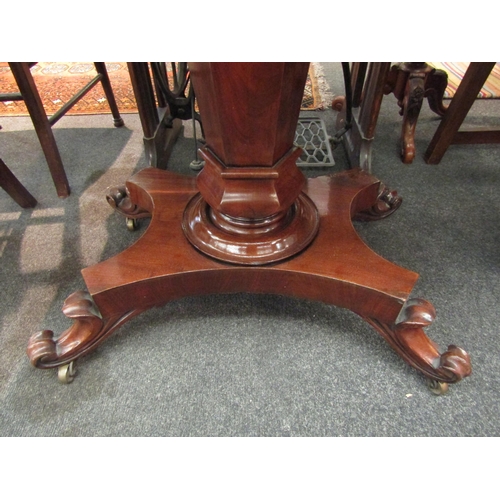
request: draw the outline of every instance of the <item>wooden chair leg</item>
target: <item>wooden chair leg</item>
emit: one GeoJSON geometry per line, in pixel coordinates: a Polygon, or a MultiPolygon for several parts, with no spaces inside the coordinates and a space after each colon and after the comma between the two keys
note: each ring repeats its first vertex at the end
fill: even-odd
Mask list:
{"type": "Polygon", "coordinates": [[[70,192],[69,183],[64,168],[60,153],[55,140],[52,129],[31,73],[28,63],[22,62],[11,62],[9,65],[23,98],[31,118],[47,162],[58,196],[62,198],[69,196],[70,192]]]}
{"type": "Polygon", "coordinates": [[[114,125],[116,127],[120,127],[124,125],[124,122],[120,115],[119,111],[109,77],[106,67],[105,62],[94,62],[94,65],[99,75],[101,75],[101,83],[110,107],[112,113],[114,125]]]}
{"type": "Polygon", "coordinates": [[[37,201],[13,174],[1,158],[0,160],[0,185],[12,198],[15,202],[23,208],[31,208],[36,207],[37,201]]]}
{"type": "Polygon", "coordinates": [[[448,148],[453,141],[459,129],[493,68],[496,63],[471,62],[453,98],[424,155],[424,159],[427,164],[438,164],[448,148]]]}

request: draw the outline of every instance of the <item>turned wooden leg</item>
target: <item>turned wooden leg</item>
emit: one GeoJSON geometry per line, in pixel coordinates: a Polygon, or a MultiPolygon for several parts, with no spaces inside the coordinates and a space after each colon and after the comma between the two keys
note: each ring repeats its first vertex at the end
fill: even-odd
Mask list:
{"type": "Polygon", "coordinates": [[[121,127],[124,125],[124,121],[120,114],[119,110],[114,94],[109,77],[106,66],[104,62],[94,62],[94,65],[97,71],[101,78],[101,83],[107,99],[113,118],[113,122],[115,127],[121,127]]]}

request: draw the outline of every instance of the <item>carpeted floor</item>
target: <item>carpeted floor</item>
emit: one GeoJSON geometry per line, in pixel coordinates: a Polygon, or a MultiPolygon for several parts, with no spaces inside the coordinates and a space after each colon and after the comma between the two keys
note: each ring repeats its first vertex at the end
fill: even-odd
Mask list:
{"type": "MultiPolygon", "coordinates": [[[[455,343],[470,352],[474,373],[440,398],[430,393],[422,376],[404,363],[375,331],[351,312],[318,303],[281,297],[244,294],[183,299],[144,313],[125,325],[93,353],[81,359],[73,384],[59,385],[55,371],[34,369],[24,353],[30,336],[41,328],[61,332],[72,324],[60,311],[67,295],[85,286],[79,270],[118,253],[140,237],[146,226],[134,234],[126,230],[124,219],[112,211],[104,198],[107,187],[120,185],[132,174],[145,166],[140,120],[136,114],[125,115],[125,128],[114,129],[110,115],[67,116],[54,126],[73,192],[68,199],[58,200],[29,117],[1,117],[0,156],[39,201],[37,208],[23,211],[5,194],[0,193],[1,324],[0,329],[0,436],[500,436],[500,346],[498,335],[500,284],[500,174],[498,145],[452,146],[438,166],[425,165],[422,156],[440,120],[424,104],[417,128],[417,159],[409,166],[399,160],[400,118],[396,100],[388,95],[383,102],[373,150],[373,173],[403,196],[403,206],[391,217],[375,223],[355,224],[362,238],[382,256],[421,275],[412,296],[428,299],[436,308],[438,317],[426,333],[443,348],[455,343]]],[[[191,175],[192,133],[188,124],[175,147],[169,169],[191,175]]],[[[470,118],[472,122],[489,123],[499,114],[499,101],[475,103],[470,118]]],[[[332,93],[343,93],[340,63],[322,63],[324,75],[332,93]]],[[[334,168],[306,169],[309,176],[323,175],[349,168],[342,147],[336,148],[334,168]]],[[[329,109],[312,113],[322,117],[333,135],[336,113],[329,109]]],[[[450,462],[445,448],[428,451],[441,464],[450,462]]]]}

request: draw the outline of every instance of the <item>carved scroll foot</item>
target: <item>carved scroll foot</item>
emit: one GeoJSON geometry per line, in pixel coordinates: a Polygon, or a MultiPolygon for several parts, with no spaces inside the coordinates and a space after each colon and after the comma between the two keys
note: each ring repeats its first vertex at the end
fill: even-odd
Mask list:
{"type": "Polygon", "coordinates": [[[67,383],[74,377],[74,366],[72,362],[78,358],[92,351],[117,328],[137,314],[142,310],[134,310],[118,316],[109,318],[103,318],[89,293],[85,291],[77,291],[68,297],[63,305],[63,312],[66,316],[74,321],[73,325],[56,338],[52,330],[43,330],[38,332],[31,337],[28,344],[27,353],[32,365],[38,368],[46,368],[63,367],[59,372],[60,381],[67,383]]]}
{"type": "Polygon", "coordinates": [[[332,109],[339,112],[343,111],[344,108],[345,110],[346,100],[345,96],[339,95],[341,96],[335,96],[333,100],[332,101],[332,109]]]}
{"type": "Polygon", "coordinates": [[[127,229],[134,232],[139,226],[139,220],[145,218],[150,218],[152,213],[135,204],[131,201],[129,191],[128,193],[127,187],[119,187],[111,188],[107,193],[106,198],[111,207],[126,218],[127,229]]]}
{"type": "Polygon", "coordinates": [[[382,219],[394,213],[402,204],[402,198],[398,195],[397,191],[392,191],[381,183],[379,193],[375,202],[371,208],[356,213],[353,219],[359,221],[374,221],[382,219]]]}
{"type": "Polygon", "coordinates": [[[425,96],[427,99],[431,110],[440,116],[443,117],[448,107],[443,102],[444,94],[448,84],[448,76],[446,72],[438,69],[435,69],[429,73],[426,80],[425,89],[425,96]]]}
{"type": "Polygon", "coordinates": [[[373,318],[363,318],[374,327],[407,363],[425,375],[430,381],[430,388],[437,394],[443,394],[447,388],[447,384],[458,382],[472,373],[469,355],[461,348],[451,344],[444,353],[440,354],[438,346],[425,335],[423,329],[431,324],[435,317],[435,309],[430,303],[422,299],[410,299],[406,303],[394,324],[390,325],[380,322],[373,318]]]}

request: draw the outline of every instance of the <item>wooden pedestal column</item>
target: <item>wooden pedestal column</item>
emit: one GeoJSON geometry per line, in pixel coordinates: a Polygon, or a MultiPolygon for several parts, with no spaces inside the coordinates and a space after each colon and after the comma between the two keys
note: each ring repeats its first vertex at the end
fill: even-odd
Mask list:
{"type": "Polygon", "coordinates": [[[305,184],[305,177],[295,164],[302,151],[293,144],[309,63],[263,63],[249,64],[227,63],[190,63],[191,75],[200,108],[204,110],[203,118],[206,146],[200,153],[205,161],[205,167],[199,175],[197,185],[200,193],[187,207],[183,222],[184,231],[189,241],[202,252],[227,262],[255,265],[266,264],[287,258],[301,251],[312,241],[318,229],[319,220],[316,207],[302,191],[305,184]]]}

